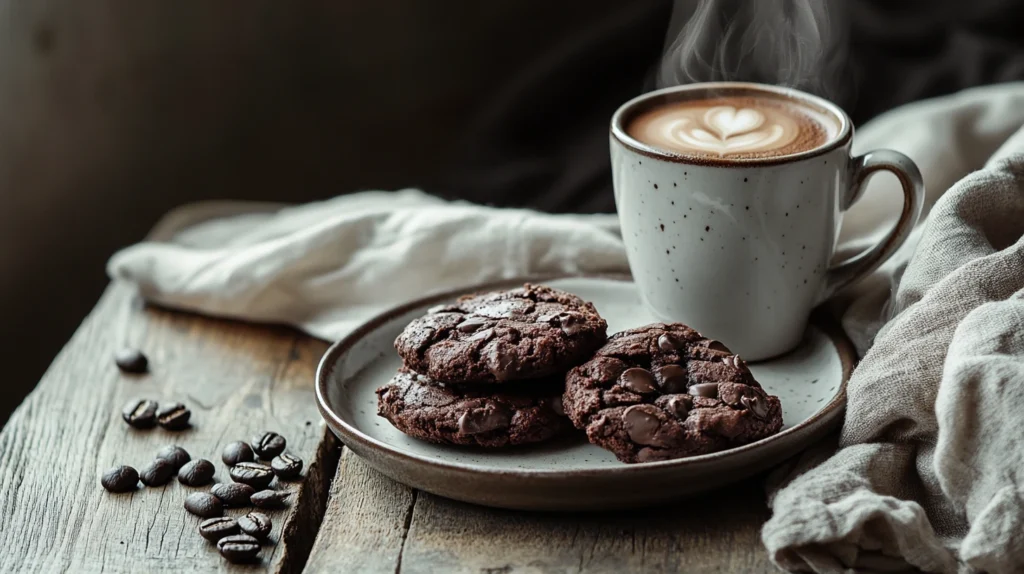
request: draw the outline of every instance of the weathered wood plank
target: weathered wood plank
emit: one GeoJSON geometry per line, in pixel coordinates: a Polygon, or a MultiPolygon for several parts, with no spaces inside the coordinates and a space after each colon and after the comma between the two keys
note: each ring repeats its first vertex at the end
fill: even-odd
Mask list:
{"type": "Polygon", "coordinates": [[[346,450],[342,457],[325,518],[307,567],[310,572],[493,573],[616,573],[631,572],[670,573],[736,572],[753,573],[775,571],[760,542],[759,531],[769,514],[764,498],[762,479],[751,480],[711,494],[662,508],[612,513],[534,513],[500,510],[462,503],[414,491],[379,474],[346,450]]]}
{"type": "Polygon", "coordinates": [[[333,485],[327,511],[307,565],[307,572],[357,572],[370,574],[381,573],[391,574],[400,571],[402,549],[409,527],[417,492],[410,488],[389,479],[371,469],[349,450],[344,449],[333,485]]]}
{"type": "Polygon", "coordinates": [[[98,486],[98,477],[106,467],[122,463],[142,468],[163,444],[181,443],[194,457],[208,458],[217,466],[216,481],[230,481],[219,454],[226,441],[246,439],[260,429],[276,430],[288,438],[288,449],[308,463],[304,480],[282,486],[296,492],[289,509],[273,513],[275,544],[263,549],[262,566],[278,573],[302,569],[325,505],[328,485],[336,467],[337,445],[320,423],[312,392],[314,368],[326,345],[287,329],[254,326],[141,307],[126,286],[112,285],[46,374],[0,434],[0,549],[0,571],[147,572],[234,571],[195,530],[199,520],[183,511],[183,498],[193,490],[174,482],[162,488],[142,488],[131,494],[111,495],[98,486]],[[119,417],[123,403],[136,396],[186,403],[193,411],[194,428],[177,434],[159,429],[144,431],[130,429],[119,417]],[[149,355],[152,373],[141,377],[124,376],[113,366],[112,353],[126,344],[138,346],[149,355]]]}

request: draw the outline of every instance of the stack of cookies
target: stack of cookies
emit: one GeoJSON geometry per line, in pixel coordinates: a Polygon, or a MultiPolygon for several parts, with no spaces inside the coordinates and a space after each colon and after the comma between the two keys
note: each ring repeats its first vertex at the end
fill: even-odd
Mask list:
{"type": "Polygon", "coordinates": [[[407,435],[432,442],[497,447],[545,441],[574,426],[585,432],[590,442],[612,452],[621,462],[632,463],[673,459],[720,451],[753,442],[776,433],[782,428],[782,409],[777,397],[769,395],[753,377],[745,362],[723,345],[682,324],[651,324],[606,336],[607,323],[589,302],[557,289],[528,284],[520,289],[463,297],[453,305],[442,306],[411,322],[394,343],[405,363],[389,384],[378,389],[378,413],[407,435]]]}
{"type": "Polygon", "coordinates": [[[462,297],[453,304],[430,309],[426,315],[411,322],[394,343],[405,364],[388,384],[378,389],[378,412],[403,433],[429,442],[494,447],[533,443],[549,440],[572,427],[561,404],[567,371],[591,358],[606,341],[607,324],[591,304],[572,294],[545,286],[527,284],[519,289],[462,297]]]}

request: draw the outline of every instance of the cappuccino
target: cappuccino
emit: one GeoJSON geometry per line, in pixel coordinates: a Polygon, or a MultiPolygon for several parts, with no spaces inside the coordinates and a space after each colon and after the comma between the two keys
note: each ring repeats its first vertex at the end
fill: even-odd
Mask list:
{"type": "Polygon", "coordinates": [[[782,157],[816,149],[835,139],[842,129],[839,120],[800,102],[772,94],[743,95],[711,97],[660,103],[640,112],[627,123],[626,130],[629,136],[647,145],[684,156],[730,160],[756,159],[782,157]]]}

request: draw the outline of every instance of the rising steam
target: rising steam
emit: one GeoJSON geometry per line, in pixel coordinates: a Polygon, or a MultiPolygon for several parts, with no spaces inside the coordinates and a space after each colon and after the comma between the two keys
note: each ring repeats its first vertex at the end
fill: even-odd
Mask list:
{"type": "Polygon", "coordinates": [[[841,0],[675,0],[666,48],[657,77],[660,87],[703,81],[733,80],[766,83],[798,88],[835,99],[839,91],[851,87],[844,80],[847,51],[845,15],[834,13],[841,9],[841,0]]]}

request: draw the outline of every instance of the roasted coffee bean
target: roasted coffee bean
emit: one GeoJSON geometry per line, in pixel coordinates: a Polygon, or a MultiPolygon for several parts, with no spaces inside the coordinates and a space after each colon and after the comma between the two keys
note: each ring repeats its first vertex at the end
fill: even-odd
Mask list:
{"type": "Polygon", "coordinates": [[[282,479],[291,479],[297,477],[301,472],[303,465],[303,461],[299,458],[288,453],[284,453],[274,458],[271,462],[271,466],[276,475],[282,479]]]}
{"type": "Polygon", "coordinates": [[[260,512],[250,512],[236,520],[241,531],[254,537],[260,540],[265,540],[270,534],[272,527],[272,521],[267,515],[260,512]]]}
{"type": "Polygon", "coordinates": [[[263,464],[252,462],[243,462],[229,469],[229,476],[236,482],[247,484],[258,490],[266,488],[274,478],[274,473],[272,468],[263,464]]]}
{"type": "Polygon", "coordinates": [[[291,492],[287,491],[262,490],[253,494],[250,498],[251,503],[258,508],[267,509],[276,509],[284,507],[287,499],[291,496],[291,492]]]}
{"type": "Polygon", "coordinates": [[[175,475],[176,471],[173,463],[165,459],[157,458],[144,468],[139,475],[142,483],[149,487],[163,486],[175,475]]]}
{"type": "Polygon", "coordinates": [[[178,475],[178,480],[183,484],[189,486],[203,486],[209,483],[213,478],[215,471],[214,465],[210,461],[203,459],[198,459],[189,462],[180,468],[178,475]]]}
{"type": "Polygon", "coordinates": [[[251,561],[258,555],[261,549],[259,541],[253,537],[246,534],[237,534],[224,537],[217,541],[218,550],[222,556],[232,562],[238,563],[251,561]]]}
{"type": "Polygon", "coordinates": [[[225,464],[229,466],[234,466],[241,462],[251,462],[255,460],[255,456],[251,447],[246,443],[241,441],[237,441],[229,444],[225,447],[222,453],[222,459],[225,464]]]}
{"type": "Polygon", "coordinates": [[[253,450],[261,459],[268,460],[282,453],[286,446],[286,441],[284,437],[277,433],[267,431],[254,436],[251,441],[251,446],[253,450]]]}
{"type": "Polygon", "coordinates": [[[181,403],[175,403],[161,408],[156,413],[157,423],[162,427],[169,430],[182,430],[188,427],[191,411],[181,403]]]}
{"type": "Polygon", "coordinates": [[[237,522],[232,517],[215,517],[207,519],[200,523],[199,528],[200,535],[210,541],[215,542],[227,536],[236,534],[240,532],[237,522]]]}
{"type": "Polygon", "coordinates": [[[185,509],[189,512],[199,517],[206,518],[221,516],[223,512],[223,507],[221,501],[216,497],[209,493],[201,492],[194,492],[186,497],[184,504],[185,509]]]}
{"type": "Polygon", "coordinates": [[[176,445],[169,445],[164,447],[157,453],[156,458],[165,460],[171,463],[176,471],[179,469],[191,460],[189,453],[181,447],[176,445]]]}
{"type": "Polygon", "coordinates": [[[233,507],[249,506],[251,496],[256,492],[254,488],[245,483],[218,483],[213,486],[210,492],[222,501],[226,506],[233,507]]]}
{"type": "Polygon", "coordinates": [[[115,354],[115,362],[120,370],[127,373],[140,374],[144,373],[148,371],[148,359],[140,350],[133,348],[123,348],[115,354]]]}
{"type": "Polygon", "coordinates": [[[139,474],[133,467],[122,465],[107,470],[101,477],[101,485],[107,490],[114,493],[120,493],[132,491],[136,488],[139,480],[139,474]]]}
{"type": "Polygon", "coordinates": [[[141,429],[153,427],[156,423],[156,413],[159,405],[154,401],[146,399],[134,399],[126,403],[122,411],[122,417],[130,426],[141,429]]]}

